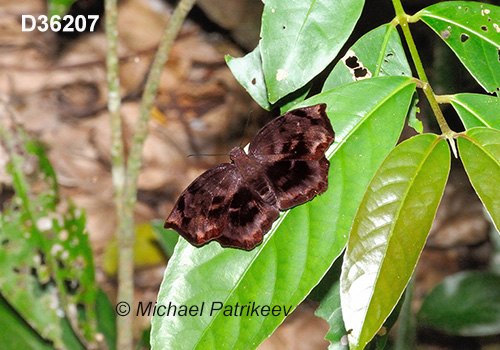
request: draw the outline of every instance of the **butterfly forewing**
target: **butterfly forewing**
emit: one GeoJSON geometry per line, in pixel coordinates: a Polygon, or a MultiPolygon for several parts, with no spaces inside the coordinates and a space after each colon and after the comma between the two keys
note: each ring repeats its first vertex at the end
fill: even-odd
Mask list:
{"type": "Polygon", "coordinates": [[[313,106],[290,111],[276,118],[259,131],[251,141],[249,147],[249,155],[263,161],[276,161],[288,159],[303,160],[315,160],[321,158],[334,139],[334,132],[325,110],[326,104],[320,104],[313,106]]]}
{"type": "Polygon", "coordinates": [[[235,192],[238,185],[242,180],[236,168],[233,164],[224,163],[216,166],[208,170],[202,174],[189,185],[180,196],[168,218],[166,220],[164,227],[174,229],[192,244],[197,246],[205,243],[220,236],[225,228],[227,220],[227,213],[231,202],[231,198],[228,193],[235,192]]]}

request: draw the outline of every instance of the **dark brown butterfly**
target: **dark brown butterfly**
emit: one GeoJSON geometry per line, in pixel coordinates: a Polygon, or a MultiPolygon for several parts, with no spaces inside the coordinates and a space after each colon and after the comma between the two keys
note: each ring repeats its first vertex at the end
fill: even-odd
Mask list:
{"type": "Polygon", "coordinates": [[[326,104],[319,104],[290,111],[278,117],[263,127],[250,142],[248,155],[241,147],[234,147],[230,152],[231,163],[220,164],[206,171],[191,183],[181,195],[165,223],[164,227],[173,229],[195,246],[199,246],[216,239],[222,246],[250,250],[262,242],[263,236],[270,228],[279,215],[279,210],[284,210],[305,203],[328,188],[328,177],[329,163],[324,154],[334,139],[334,132],[325,111],[326,104]]]}

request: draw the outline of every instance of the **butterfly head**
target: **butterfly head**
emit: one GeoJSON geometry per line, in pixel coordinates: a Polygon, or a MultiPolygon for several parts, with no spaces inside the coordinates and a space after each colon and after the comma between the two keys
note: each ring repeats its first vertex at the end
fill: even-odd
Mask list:
{"type": "Polygon", "coordinates": [[[230,158],[233,163],[238,159],[241,159],[246,158],[247,154],[245,152],[242,147],[237,146],[232,149],[231,150],[229,154],[230,158]]]}

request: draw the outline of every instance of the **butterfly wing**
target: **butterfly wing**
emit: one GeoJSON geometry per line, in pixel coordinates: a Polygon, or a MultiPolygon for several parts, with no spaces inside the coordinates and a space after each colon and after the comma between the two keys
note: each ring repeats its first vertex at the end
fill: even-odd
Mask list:
{"type": "Polygon", "coordinates": [[[266,175],[269,179],[275,193],[277,204],[280,210],[285,210],[304,203],[325,192],[328,187],[328,178],[329,162],[324,156],[319,159],[310,161],[292,160],[288,160],[266,163],[262,163],[266,175]]]}
{"type": "Polygon", "coordinates": [[[202,245],[220,236],[225,228],[227,219],[227,214],[230,203],[228,196],[228,191],[234,191],[240,179],[238,172],[235,166],[231,164],[225,163],[216,166],[208,170],[202,174],[189,185],[180,196],[175,205],[171,213],[166,220],[164,227],[173,229],[192,244],[198,246],[202,245]]]}
{"type": "Polygon", "coordinates": [[[326,104],[319,104],[312,106],[290,111],[278,117],[262,128],[250,142],[249,151],[249,155],[260,161],[270,162],[290,159],[297,160],[317,160],[322,157],[327,149],[334,140],[334,133],[329,119],[326,113],[326,104]]]}
{"type": "Polygon", "coordinates": [[[284,210],[304,203],[327,190],[328,184],[328,177],[329,163],[324,154],[334,139],[334,132],[327,116],[325,103],[299,109],[288,112],[277,118],[265,126],[252,140],[249,147],[249,155],[261,164],[264,173],[267,177],[275,193],[279,209],[284,210]]]}
{"type": "Polygon", "coordinates": [[[200,246],[212,240],[216,240],[223,246],[232,247],[249,250],[262,242],[263,236],[270,228],[273,222],[279,215],[278,209],[267,203],[254,191],[249,188],[234,165],[225,163],[211,168],[194,180],[180,196],[168,218],[166,219],[164,227],[173,229],[192,244],[196,246],[200,246]]]}
{"type": "Polygon", "coordinates": [[[326,105],[321,104],[285,113],[264,127],[251,141],[248,155],[238,148],[233,149],[231,156],[235,164],[221,164],[208,170],[195,180],[181,195],[165,223],[165,228],[173,228],[193,245],[200,246],[211,240],[216,240],[223,246],[239,248],[249,250],[262,242],[263,236],[270,228],[279,215],[279,209],[286,209],[309,201],[316,195],[324,192],[328,185],[328,175],[329,163],[324,154],[334,138],[334,133],[325,111],[326,105]]]}
{"type": "Polygon", "coordinates": [[[279,211],[277,207],[265,202],[257,193],[248,187],[245,183],[241,182],[232,197],[228,212],[227,223],[224,231],[221,236],[216,239],[222,246],[239,248],[241,249],[250,250],[262,242],[264,234],[271,228],[272,224],[279,216],[279,211]]]}

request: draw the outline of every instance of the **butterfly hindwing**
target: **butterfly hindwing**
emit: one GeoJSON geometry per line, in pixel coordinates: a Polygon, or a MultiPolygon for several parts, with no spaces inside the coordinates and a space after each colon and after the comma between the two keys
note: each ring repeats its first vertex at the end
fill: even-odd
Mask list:
{"type": "Polygon", "coordinates": [[[281,211],[304,203],[325,192],[328,187],[328,178],[329,162],[324,156],[318,160],[309,161],[291,160],[287,160],[269,163],[261,163],[265,170],[264,172],[269,179],[275,194],[278,207],[281,211]]]}
{"type": "Polygon", "coordinates": [[[243,183],[237,189],[232,198],[229,207],[226,226],[224,231],[221,236],[216,239],[222,246],[242,248],[249,251],[262,242],[264,234],[271,228],[272,224],[279,216],[279,211],[275,203],[273,205],[266,202],[258,194],[243,183]]]}

